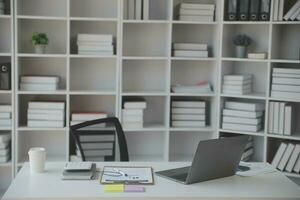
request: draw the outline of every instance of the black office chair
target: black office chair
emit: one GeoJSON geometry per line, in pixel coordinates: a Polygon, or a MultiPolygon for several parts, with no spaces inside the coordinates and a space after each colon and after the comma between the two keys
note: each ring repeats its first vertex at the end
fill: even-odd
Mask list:
{"type": "MultiPolygon", "coordinates": [[[[79,151],[81,155],[82,161],[86,161],[86,157],[80,140],[80,136],[89,135],[101,135],[116,134],[117,136],[119,146],[120,156],[120,161],[129,161],[128,147],[127,146],[126,138],[121,125],[117,117],[110,117],[108,118],[98,119],[90,121],[88,121],[78,124],[70,126],[70,132],[74,139],[79,151]],[[102,130],[85,130],[82,128],[87,128],[90,126],[94,125],[98,125],[99,124],[106,124],[106,128],[107,126],[111,131],[105,130],[105,128],[102,130]]],[[[115,152],[114,151],[113,156],[114,157],[115,156],[115,152]]]]}

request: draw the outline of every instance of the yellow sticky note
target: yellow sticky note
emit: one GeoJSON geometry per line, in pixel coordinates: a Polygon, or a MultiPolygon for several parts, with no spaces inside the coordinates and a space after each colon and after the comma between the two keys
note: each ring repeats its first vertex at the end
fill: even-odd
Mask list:
{"type": "Polygon", "coordinates": [[[107,192],[117,192],[115,193],[120,192],[124,192],[124,185],[122,184],[112,184],[110,185],[105,185],[104,187],[104,191],[107,192]]]}

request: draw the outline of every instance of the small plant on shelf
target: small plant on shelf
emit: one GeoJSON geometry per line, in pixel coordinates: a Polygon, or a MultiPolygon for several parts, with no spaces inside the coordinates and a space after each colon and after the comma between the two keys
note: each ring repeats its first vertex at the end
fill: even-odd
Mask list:
{"type": "Polygon", "coordinates": [[[45,53],[46,46],[48,45],[49,41],[48,37],[46,33],[41,33],[35,32],[34,34],[33,32],[32,39],[32,43],[34,47],[35,51],[35,53],[41,54],[45,53]]]}
{"type": "Polygon", "coordinates": [[[251,38],[244,34],[239,34],[237,35],[233,38],[233,42],[236,46],[236,57],[241,58],[245,58],[247,53],[247,48],[251,43],[251,38]]]}

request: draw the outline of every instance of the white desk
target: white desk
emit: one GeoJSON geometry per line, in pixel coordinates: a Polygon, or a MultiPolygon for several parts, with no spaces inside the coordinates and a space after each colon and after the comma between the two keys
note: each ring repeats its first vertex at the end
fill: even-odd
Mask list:
{"type": "MultiPolygon", "coordinates": [[[[166,200],[175,199],[182,199],[186,200],[191,199],[195,200],[210,199],[241,199],[245,200],[252,199],[300,199],[300,188],[281,173],[277,172],[253,177],[242,177],[234,176],[195,184],[189,185],[184,185],[156,176],[155,177],[155,185],[151,186],[146,186],[146,193],[105,193],[102,185],[100,185],[98,180],[86,181],[61,181],[61,174],[64,163],[47,163],[46,168],[47,172],[41,174],[31,175],[29,169],[28,163],[26,163],[17,176],[3,197],[4,200],[19,200],[23,199],[29,200],[33,199],[46,200],[62,200],[66,199],[70,200],[79,199],[85,200],[96,199],[102,200],[115,199],[125,200],[140,199],[162,199],[166,200]]],[[[98,163],[100,167],[107,165],[152,166],[155,171],[177,167],[187,166],[187,163],[136,163],[98,163]]]]}

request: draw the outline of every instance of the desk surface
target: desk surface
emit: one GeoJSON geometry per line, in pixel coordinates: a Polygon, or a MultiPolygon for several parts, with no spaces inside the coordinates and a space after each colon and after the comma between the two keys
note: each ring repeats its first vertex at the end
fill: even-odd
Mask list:
{"type": "MultiPolygon", "coordinates": [[[[128,200],[134,197],[146,199],[186,199],[252,199],[300,199],[300,188],[281,173],[277,172],[251,177],[242,177],[234,176],[205,182],[189,185],[185,185],[178,183],[156,176],[155,177],[155,185],[151,186],[146,186],[146,193],[105,193],[102,185],[99,184],[99,180],[83,181],[61,181],[61,175],[64,163],[46,163],[46,173],[30,175],[29,163],[26,163],[17,176],[3,197],[4,200],[27,199],[25,200],[36,199],[43,200],[82,199],[86,200],[93,199],[117,199],[128,200]]],[[[97,163],[99,167],[108,166],[152,166],[155,171],[185,166],[187,163],[140,163],[130,162],[132,163],[97,163]]]]}

